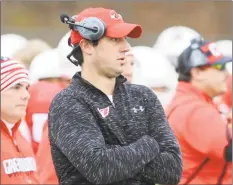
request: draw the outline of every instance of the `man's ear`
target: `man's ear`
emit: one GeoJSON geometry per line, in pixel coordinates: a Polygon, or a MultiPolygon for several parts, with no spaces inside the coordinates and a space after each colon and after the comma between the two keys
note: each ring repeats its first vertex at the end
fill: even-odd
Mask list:
{"type": "Polygon", "coordinates": [[[91,55],[92,53],[93,46],[91,42],[85,39],[82,39],[79,44],[81,49],[82,49],[82,52],[88,54],[86,55],[91,55]]]}

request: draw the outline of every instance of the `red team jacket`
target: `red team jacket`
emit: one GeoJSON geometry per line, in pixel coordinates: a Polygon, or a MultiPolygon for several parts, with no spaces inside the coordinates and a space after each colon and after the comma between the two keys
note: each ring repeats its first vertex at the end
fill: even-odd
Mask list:
{"type": "Polygon", "coordinates": [[[51,154],[51,150],[50,143],[48,137],[48,124],[47,120],[44,126],[44,127],[42,139],[39,146],[36,158],[37,162],[38,169],[38,173],[41,184],[51,184],[56,185],[54,184],[59,184],[58,180],[53,163],[51,154]],[[46,169],[45,167],[46,165],[46,169]]]}
{"type": "MultiPolygon", "coordinates": [[[[189,184],[216,184],[221,174],[222,174],[225,163],[224,154],[224,148],[228,145],[227,130],[232,138],[232,130],[227,128],[227,123],[223,118],[216,107],[213,103],[211,98],[188,83],[180,82],[177,87],[177,91],[171,103],[167,108],[166,112],[168,117],[169,122],[181,146],[183,161],[183,175],[180,184],[184,184],[192,175],[193,177],[189,184]],[[200,168],[199,172],[194,176],[195,172],[200,168]],[[203,162],[208,159],[206,163],[203,162]]],[[[232,163],[230,162],[225,173],[222,184],[232,184],[232,171],[231,169],[232,163]]]]}
{"type": "Polygon", "coordinates": [[[12,137],[10,134],[8,129],[3,121],[1,119],[1,184],[39,184],[37,173],[37,168],[35,158],[30,144],[24,138],[19,131],[18,128],[20,124],[20,121],[17,123],[15,125],[12,129],[12,137]]]}

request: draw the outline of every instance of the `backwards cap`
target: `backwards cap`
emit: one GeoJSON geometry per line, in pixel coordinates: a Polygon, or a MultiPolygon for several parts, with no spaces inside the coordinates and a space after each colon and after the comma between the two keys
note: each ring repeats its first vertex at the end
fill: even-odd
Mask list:
{"type": "Polygon", "coordinates": [[[226,56],[225,56],[217,49],[216,44],[215,42],[210,42],[202,40],[196,39],[194,39],[189,47],[183,51],[181,55],[179,56],[178,61],[177,71],[180,73],[184,73],[188,72],[193,68],[203,66],[209,66],[217,64],[224,64],[228,63],[232,61],[232,57],[226,56]]]}
{"type": "MultiPolygon", "coordinates": [[[[125,23],[121,15],[115,12],[115,10],[102,8],[89,8],[87,9],[86,9],[76,16],[75,21],[79,22],[86,18],[91,17],[95,17],[100,19],[105,23],[106,27],[106,29],[105,36],[115,38],[120,38],[124,37],[137,38],[141,36],[142,31],[142,27],[139,25],[135,24],[125,23]]],[[[79,33],[80,32],[72,30],[71,35],[71,43],[74,45],[78,44],[81,41],[82,37],[79,33]]]]}

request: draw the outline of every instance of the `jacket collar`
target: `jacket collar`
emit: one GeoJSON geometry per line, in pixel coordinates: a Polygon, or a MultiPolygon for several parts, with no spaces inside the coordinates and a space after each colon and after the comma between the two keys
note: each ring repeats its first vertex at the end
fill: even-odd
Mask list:
{"type": "MultiPolygon", "coordinates": [[[[11,138],[11,135],[4,121],[2,119],[1,121],[1,129],[4,133],[8,134],[11,138]]],[[[15,134],[18,130],[19,125],[20,127],[21,120],[20,120],[16,123],[15,123],[13,128],[12,129],[12,135],[16,135],[15,134]]]]}
{"type": "MultiPolygon", "coordinates": [[[[83,85],[84,87],[97,89],[96,87],[86,80],[81,77],[81,72],[78,72],[73,76],[72,83],[78,85],[83,85]]],[[[127,82],[127,80],[123,75],[119,75],[116,79],[115,91],[120,85],[121,85],[126,82],[127,82]]]]}

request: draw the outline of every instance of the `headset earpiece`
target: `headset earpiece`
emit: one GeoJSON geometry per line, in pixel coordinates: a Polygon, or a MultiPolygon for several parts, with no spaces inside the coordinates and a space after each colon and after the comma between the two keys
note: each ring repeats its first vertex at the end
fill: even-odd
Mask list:
{"type": "MultiPolygon", "coordinates": [[[[66,24],[69,24],[69,28],[73,30],[78,31],[82,37],[88,40],[93,41],[97,41],[104,36],[106,31],[106,27],[105,23],[101,20],[95,17],[90,17],[86,18],[80,22],[75,22],[76,16],[72,16],[71,18],[66,14],[61,14],[60,17],[61,21],[66,24]]],[[[68,45],[72,47],[73,49],[70,54],[69,53],[67,57],[74,65],[78,66],[83,61],[78,61],[79,56],[81,52],[79,52],[80,48],[79,44],[73,46],[71,42],[71,40],[69,37],[68,41],[68,45]],[[73,56],[73,60],[72,58],[73,56]]]]}
{"type": "Polygon", "coordinates": [[[98,40],[103,37],[105,33],[106,27],[105,23],[99,19],[95,17],[89,17],[79,22],[79,23],[76,27],[74,24],[74,30],[77,30],[83,38],[87,39],[88,40],[95,41],[93,40],[98,40]]]}

